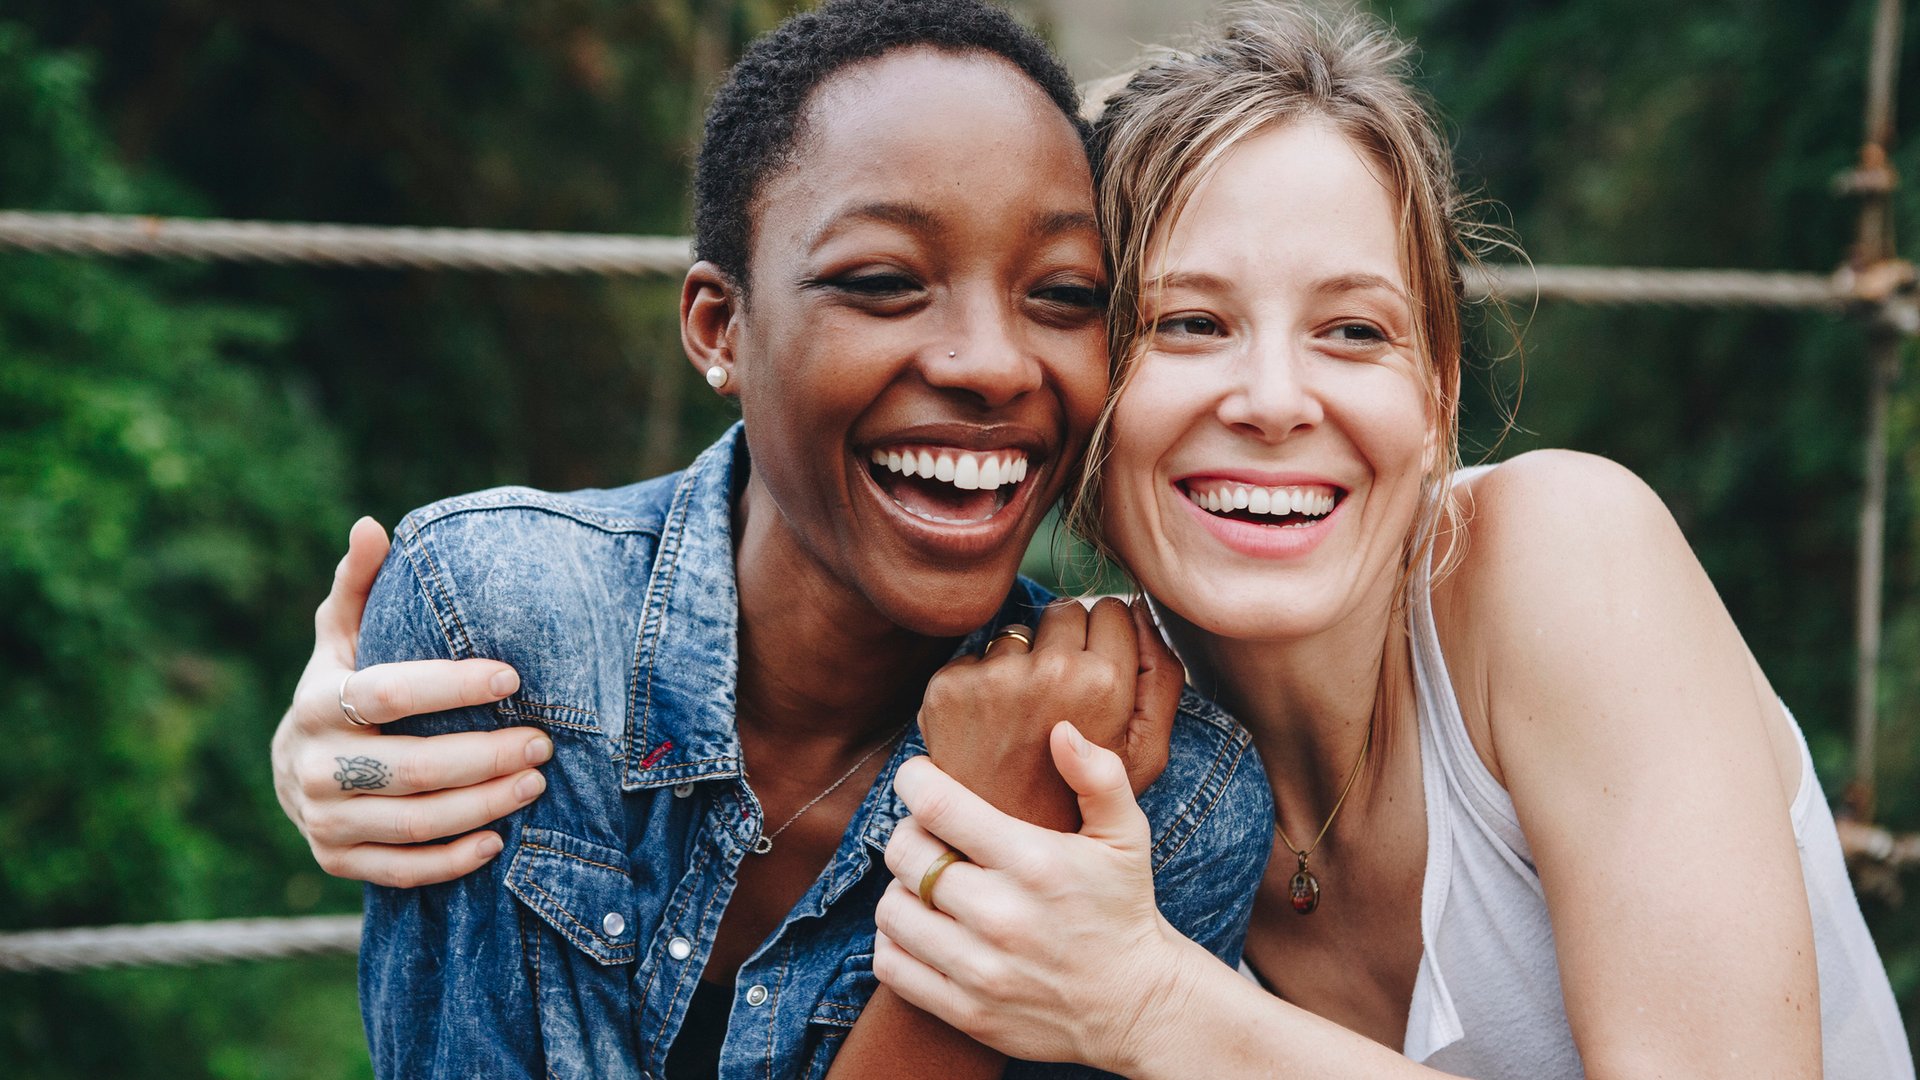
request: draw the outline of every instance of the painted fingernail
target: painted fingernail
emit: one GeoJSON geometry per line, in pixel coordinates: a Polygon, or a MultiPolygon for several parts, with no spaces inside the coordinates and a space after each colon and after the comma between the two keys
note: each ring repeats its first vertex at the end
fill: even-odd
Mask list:
{"type": "Polygon", "coordinates": [[[521,800],[530,800],[539,795],[546,788],[546,783],[542,775],[536,772],[529,774],[516,783],[514,791],[521,800]]]}
{"type": "Polygon", "coordinates": [[[519,686],[519,679],[516,671],[510,668],[499,671],[491,677],[489,684],[490,691],[498,697],[504,697],[514,692],[519,686]]]}
{"type": "Polygon", "coordinates": [[[549,760],[553,753],[553,744],[550,739],[543,736],[530,741],[527,745],[525,752],[527,763],[531,765],[541,764],[549,760]]]}
{"type": "Polygon", "coordinates": [[[483,859],[490,859],[499,853],[503,847],[503,840],[496,834],[488,833],[481,836],[476,845],[476,853],[483,859]]]}

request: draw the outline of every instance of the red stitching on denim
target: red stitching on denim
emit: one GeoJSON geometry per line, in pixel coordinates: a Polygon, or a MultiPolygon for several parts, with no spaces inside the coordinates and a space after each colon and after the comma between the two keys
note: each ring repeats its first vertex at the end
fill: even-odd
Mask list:
{"type": "Polygon", "coordinates": [[[673,740],[667,740],[656,747],[644,758],[640,762],[637,768],[644,769],[652,767],[674,748],[673,740]]]}

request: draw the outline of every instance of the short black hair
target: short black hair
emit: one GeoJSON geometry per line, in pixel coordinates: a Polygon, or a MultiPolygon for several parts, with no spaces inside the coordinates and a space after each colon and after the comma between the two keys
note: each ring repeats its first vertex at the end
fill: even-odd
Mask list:
{"type": "Polygon", "coordinates": [[[1019,68],[1058,106],[1085,143],[1088,126],[1080,119],[1078,94],[1071,76],[1045,43],[1001,9],[983,0],[830,0],[815,11],[795,15],[753,42],[729,73],[708,110],[694,180],[695,253],[720,268],[741,290],[746,288],[754,202],[763,184],[793,159],[802,112],[813,90],[844,67],[903,48],[924,45],[955,52],[978,51],[997,55],[1019,68]]]}

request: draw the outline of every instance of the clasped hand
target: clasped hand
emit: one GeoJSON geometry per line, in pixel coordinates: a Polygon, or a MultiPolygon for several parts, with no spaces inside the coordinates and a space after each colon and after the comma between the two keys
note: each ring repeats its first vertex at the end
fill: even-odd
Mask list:
{"type": "Polygon", "coordinates": [[[1076,624],[1074,611],[1051,609],[1029,654],[1014,640],[995,647],[989,659],[961,661],[938,674],[928,690],[922,720],[935,760],[942,760],[939,733],[950,713],[965,712],[977,738],[1003,724],[1015,730],[1046,722],[1048,758],[1077,801],[1079,832],[1055,832],[1005,814],[929,759],[915,759],[902,766],[894,785],[913,815],[895,827],[885,858],[895,877],[877,910],[875,975],[907,1000],[1010,1056],[1033,1060],[1074,1061],[1120,1072],[1152,1034],[1150,1020],[1179,988],[1194,947],[1163,918],[1154,902],[1150,824],[1134,796],[1162,770],[1183,673],[1137,604],[1133,619],[1110,622],[1126,608],[1109,600],[1076,624]],[[951,848],[967,857],[941,871],[930,907],[914,891],[929,867],[951,848]],[[1123,642],[1131,654],[1138,636],[1138,679],[1120,679],[1110,670],[1123,642]],[[1069,717],[1089,726],[1089,739],[1069,717]]]}

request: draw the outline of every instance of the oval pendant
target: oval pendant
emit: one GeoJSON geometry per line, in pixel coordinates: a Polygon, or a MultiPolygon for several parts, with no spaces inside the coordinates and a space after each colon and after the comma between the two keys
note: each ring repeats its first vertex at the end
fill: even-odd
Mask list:
{"type": "Polygon", "coordinates": [[[1297,914],[1306,915],[1313,913],[1317,908],[1320,901],[1321,888],[1316,876],[1303,866],[1290,880],[1290,897],[1293,908],[1297,914]]]}
{"type": "Polygon", "coordinates": [[[750,849],[753,854],[763,855],[769,853],[773,847],[773,841],[768,837],[763,834],[757,837],[753,842],[750,849]]]}

